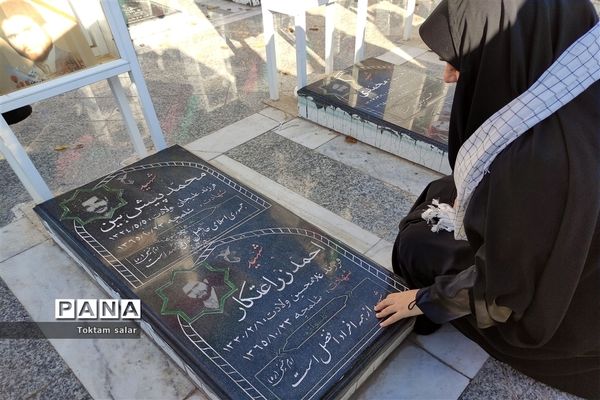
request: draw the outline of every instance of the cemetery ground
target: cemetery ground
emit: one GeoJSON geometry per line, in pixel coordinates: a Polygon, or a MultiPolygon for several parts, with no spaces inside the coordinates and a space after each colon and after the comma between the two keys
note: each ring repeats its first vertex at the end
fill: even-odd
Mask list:
{"type": "MultiPolygon", "coordinates": [[[[288,17],[276,17],[281,102],[267,107],[268,91],[260,9],[221,0],[166,0],[161,2],[175,11],[162,18],[130,24],[130,31],[167,143],[181,145],[219,169],[274,200],[388,269],[397,226],[425,185],[440,174],[364,144],[348,141],[340,134],[296,117],[294,102],[295,71],[293,23],[288,17]]],[[[140,340],[0,340],[0,398],[63,399],[205,399],[205,395],[144,333],[140,340]]],[[[574,398],[532,380],[487,356],[479,347],[448,325],[428,337],[411,334],[353,395],[352,399],[569,399],[574,398]]],[[[55,194],[65,192],[133,162],[133,149],[107,84],[100,83],[36,104],[31,117],[12,128],[55,194]]],[[[49,320],[56,298],[106,298],[106,294],[98,288],[79,266],[51,240],[32,211],[33,203],[3,158],[0,162],[0,317],[3,322],[49,320]]],[[[436,59],[415,36],[407,42],[401,40],[404,0],[376,1],[370,1],[365,57],[386,55],[400,63],[436,59]]],[[[355,2],[339,1],[336,26],[335,70],[352,65],[355,2]]],[[[324,17],[317,9],[307,19],[309,83],[324,73],[324,17]]],[[[122,79],[130,97],[136,97],[126,76],[122,79]]],[[[420,2],[417,15],[425,15],[429,2],[420,2]]],[[[150,141],[145,126],[139,125],[149,147],[150,141]]],[[[140,108],[134,111],[142,122],[140,108]]]]}

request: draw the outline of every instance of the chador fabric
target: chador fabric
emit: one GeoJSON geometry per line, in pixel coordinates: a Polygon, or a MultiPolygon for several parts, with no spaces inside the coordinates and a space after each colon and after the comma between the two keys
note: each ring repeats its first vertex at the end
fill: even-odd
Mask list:
{"type": "MultiPolygon", "coordinates": [[[[452,205],[457,193],[451,177],[432,183],[419,199],[410,214],[402,221],[394,252],[394,268],[419,290],[416,303],[432,321],[441,323],[451,320],[462,331],[481,345],[492,355],[533,377],[561,389],[586,397],[600,398],[600,85],[595,83],[567,104],[515,140],[498,155],[473,193],[464,217],[466,241],[456,241],[450,232],[433,232],[420,216],[434,198],[452,205]]],[[[449,137],[449,157],[453,168],[460,147],[488,118],[530,88],[563,52],[597,23],[597,16],[589,0],[447,0],[439,5],[444,11],[434,12],[421,28],[422,38],[433,50],[460,70],[451,118],[449,137]]]]}
{"type": "Polygon", "coordinates": [[[463,223],[464,215],[472,193],[483,178],[497,155],[520,136],[573,100],[600,79],[600,23],[597,23],[591,30],[581,37],[560,56],[529,89],[486,120],[462,145],[458,153],[453,173],[457,196],[453,207],[447,204],[436,202],[422,216],[427,220],[432,220],[432,213],[440,219],[431,229],[435,231],[441,229],[454,230],[456,239],[466,239],[463,223]],[[449,218],[454,220],[448,224],[449,218]]]}

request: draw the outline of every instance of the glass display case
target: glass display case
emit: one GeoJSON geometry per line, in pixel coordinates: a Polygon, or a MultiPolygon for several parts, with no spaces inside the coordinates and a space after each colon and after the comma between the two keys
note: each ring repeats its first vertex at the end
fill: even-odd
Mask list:
{"type": "Polygon", "coordinates": [[[0,120],[0,151],[34,200],[39,203],[52,197],[51,192],[7,122],[4,113],[105,80],[109,86],[121,113],[136,154],[141,157],[147,156],[147,151],[129,102],[136,99],[139,104],[154,146],[158,150],[165,148],[166,143],[128,31],[120,4],[114,0],[0,0],[0,112],[4,115],[0,120]],[[119,78],[120,74],[128,74],[135,94],[135,98],[128,97],[119,78]]]}
{"type": "Polygon", "coordinates": [[[94,1],[70,0],[8,0],[0,2],[0,63],[3,67],[0,71],[0,96],[36,84],[120,58],[105,17],[99,3],[94,1]]]}

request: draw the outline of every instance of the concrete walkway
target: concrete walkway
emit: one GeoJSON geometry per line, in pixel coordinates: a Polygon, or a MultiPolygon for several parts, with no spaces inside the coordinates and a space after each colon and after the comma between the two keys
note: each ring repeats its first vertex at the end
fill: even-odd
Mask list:
{"type": "MultiPolygon", "coordinates": [[[[186,147],[218,168],[265,195],[278,200],[282,205],[363,253],[389,268],[391,243],[382,237],[392,238],[396,220],[409,206],[417,193],[411,190],[425,185],[436,174],[361,144],[349,144],[340,136],[328,130],[290,116],[271,107],[191,143],[186,147]],[[381,179],[374,178],[378,169],[397,172],[381,179]],[[323,203],[329,204],[337,213],[322,207],[323,203]],[[294,160],[306,163],[301,170],[294,160]],[[268,148],[269,160],[261,156],[268,148]],[[369,163],[369,159],[378,159],[377,165],[369,163]]],[[[139,341],[125,340],[49,340],[93,398],[138,398],[183,399],[194,391],[192,384],[161,352],[147,337],[139,341]],[[137,364],[145,368],[131,368],[137,364]]],[[[424,399],[438,398],[457,399],[487,359],[487,354],[448,325],[435,335],[424,337],[411,336],[382,366],[378,372],[356,393],[355,398],[401,398],[424,399]]],[[[86,275],[45,233],[34,215],[24,206],[24,216],[4,228],[0,234],[3,247],[0,260],[0,275],[35,321],[53,320],[54,298],[92,298],[105,296],[86,275]]]]}

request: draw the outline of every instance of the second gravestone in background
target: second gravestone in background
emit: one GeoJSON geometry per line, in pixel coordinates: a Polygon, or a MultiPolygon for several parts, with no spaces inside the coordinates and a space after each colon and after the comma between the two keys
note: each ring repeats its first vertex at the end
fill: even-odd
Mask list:
{"type": "Polygon", "coordinates": [[[73,252],[95,278],[115,297],[141,298],[143,307],[143,326],[202,388],[206,383],[218,397],[236,399],[291,399],[336,398],[349,393],[359,380],[390,346],[396,345],[407,332],[409,322],[404,321],[382,330],[373,312],[374,305],[389,293],[407,289],[395,275],[343,245],[269,199],[236,182],[180,147],[174,146],[100,179],[37,206],[36,210],[59,241],[73,252]]]}
{"type": "Polygon", "coordinates": [[[452,86],[443,82],[440,67],[421,60],[396,65],[376,58],[369,58],[341,71],[336,72],[303,88],[298,91],[298,111],[300,116],[368,144],[445,174],[451,173],[447,158],[449,122],[454,90],[452,86]]]}

